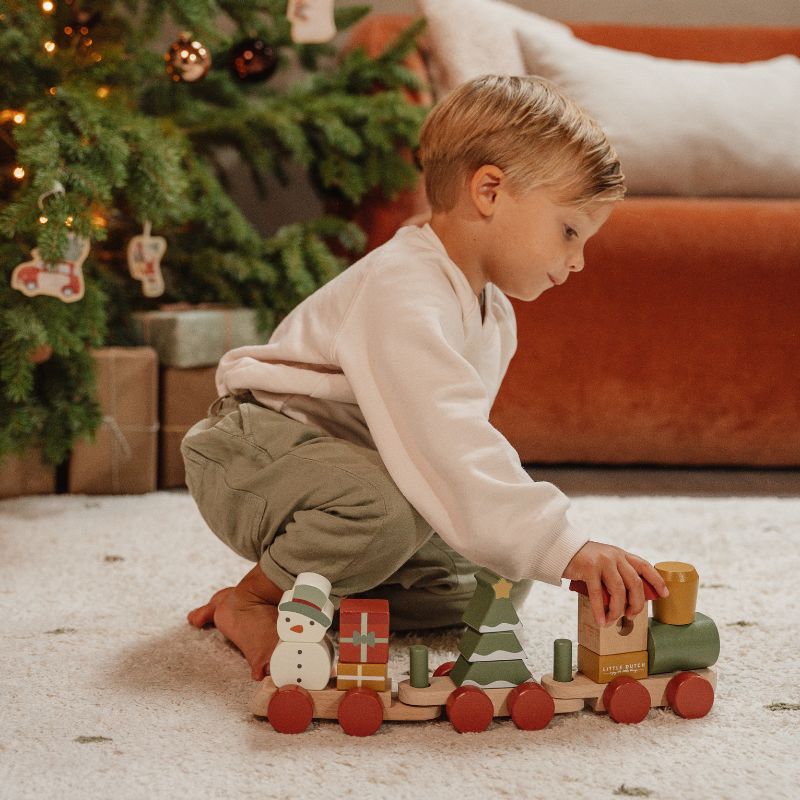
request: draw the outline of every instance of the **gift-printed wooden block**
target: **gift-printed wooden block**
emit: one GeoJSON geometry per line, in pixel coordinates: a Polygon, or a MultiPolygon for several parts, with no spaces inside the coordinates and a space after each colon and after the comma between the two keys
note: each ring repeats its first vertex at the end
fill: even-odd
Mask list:
{"type": "Polygon", "coordinates": [[[388,662],[389,650],[389,605],[387,600],[377,599],[342,599],[339,611],[339,660],[347,663],[384,664],[388,662]]]}
{"type": "Polygon", "coordinates": [[[378,692],[391,690],[391,681],[388,674],[388,663],[343,663],[339,661],[336,668],[337,672],[336,689],[341,690],[359,687],[369,688],[378,692]]]}

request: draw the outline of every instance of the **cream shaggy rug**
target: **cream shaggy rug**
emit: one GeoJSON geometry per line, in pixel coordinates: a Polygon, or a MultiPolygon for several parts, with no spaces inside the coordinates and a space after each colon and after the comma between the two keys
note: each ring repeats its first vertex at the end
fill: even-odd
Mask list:
{"type": "MultiPolygon", "coordinates": [[[[698,608],[716,621],[722,640],[716,704],[706,719],[687,721],[657,709],[639,726],[623,726],[589,711],[557,716],[545,731],[521,732],[508,720],[495,721],[484,734],[458,734],[447,721],[385,724],[372,738],[349,737],[333,722],[316,722],[300,736],[280,735],[247,710],[256,689],[242,656],[213,629],[197,630],[185,623],[185,611],[206,600],[213,589],[235,582],[250,566],[215,540],[184,492],[134,497],[49,496],[0,502],[0,610],[3,630],[0,663],[0,798],[302,798],[306,800],[341,798],[599,798],[623,796],[662,798],[797,798],[800,794],[800,671],[798,667],[800,500],[791,498],[579,497],[573,500],[572,520],[600,540],[612,541],[652,560],[692,561],[702,578],[698,608]]],[[[520,613],[526,650],[541,672],[551,671],[552,639],[576,634],[576,596],[565,589],[540,584],[520,613]]],[[[432,635],[394,635],[390,668],[396,679],[407,671],[407,644],[423,642],[431,646],[431,667],[453,656],[459,632],[452,629],[432,635]]]]}

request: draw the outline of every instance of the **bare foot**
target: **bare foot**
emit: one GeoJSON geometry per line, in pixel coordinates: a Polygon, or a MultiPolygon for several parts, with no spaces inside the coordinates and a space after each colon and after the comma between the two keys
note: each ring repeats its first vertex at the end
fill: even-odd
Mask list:
{"type": "Polygon", "coordinates": [[[216,592],[207,604],[191,611],[187,616],[188,621],[197,628],[212,623],[240,650],[250,665],[252,678],[260,682],[269,672],[269,660],[278,641],[277,628],[277,607],[271,602],[276,592],[263,593],[261,585],[254,587],[252,571],[235,587],[228,587],[216,592]],[[270,599],[264,599],[265,593],[270,599]]]}

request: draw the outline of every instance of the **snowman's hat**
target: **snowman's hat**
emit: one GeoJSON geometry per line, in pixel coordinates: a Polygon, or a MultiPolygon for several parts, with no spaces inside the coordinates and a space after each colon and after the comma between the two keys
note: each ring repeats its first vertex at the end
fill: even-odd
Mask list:
{"type": "Polygon", "coordinates": [[[332,623],[332,618],[323,611],[329,600],[329,594],[331,590],[331,583],[325,577],[313,572],[299,573],[291,592],[291,598],[279,604],[279,610],[297,612],[309,617],[328,628],[332,623]]]}

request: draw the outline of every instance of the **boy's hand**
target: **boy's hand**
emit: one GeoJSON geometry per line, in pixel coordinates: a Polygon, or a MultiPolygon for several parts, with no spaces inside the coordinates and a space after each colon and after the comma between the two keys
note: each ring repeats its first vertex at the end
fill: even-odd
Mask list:
{"type": "Polygon", "coordinates": [[[643,609],[646,601],[641,576],[645,578],[662,597],[668,596],[669,592],[662,577],[648,561],[615,546],[589,541],[575,554],[567,566],[562,577],[573,580],[585,581],[589,594],[590,606],[598,625],[609,625],[625,614],[630,620],[643,609]],[[609,609],[606,617],[603,606],[602,585],[610,595],[609,609]]]}

